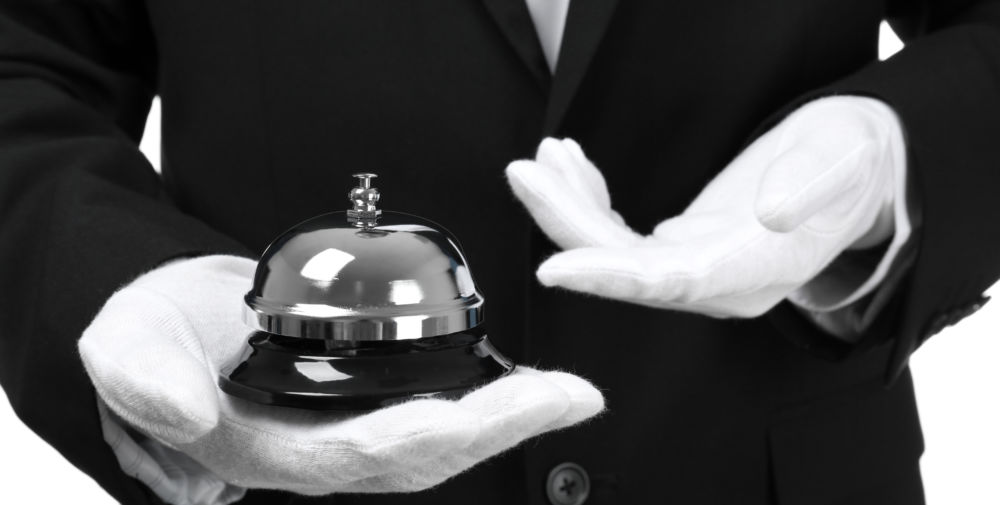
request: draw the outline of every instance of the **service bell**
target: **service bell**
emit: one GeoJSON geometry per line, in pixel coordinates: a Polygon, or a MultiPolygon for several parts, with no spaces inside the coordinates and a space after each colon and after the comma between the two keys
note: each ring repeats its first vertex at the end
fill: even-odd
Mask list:
{"type": "Polygon", "coordinates": [[[370,183],[375,174],[356,174],[360,184],[348,193],[353,209],[316,216],[287,230],[269,245],[259,261],[251,290],[244,297],[244,320],[250,331],[246,352],[220,373],[220,387],[228,394],[259,403],[314,409],[369,409],[420,396],[452,397],[511,372],[515,366],[490,343],[484,327],[484,303],[456,239],[440,225],[416,216],[377,209],[380,193],[370,183]]]}

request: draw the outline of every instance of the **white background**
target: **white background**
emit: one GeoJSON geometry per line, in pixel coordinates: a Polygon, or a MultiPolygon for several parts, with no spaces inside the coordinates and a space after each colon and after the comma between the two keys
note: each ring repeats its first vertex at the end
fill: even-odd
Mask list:
{"type": "MultiPolygon", "coordinates": [[[[927,448],[921,463],[929,505],[1000,505],[1000,388],[1000,339],[996,338],[1000,323],[1000,299],[957,326],[946,330],[933,338],[915,354],[911,361],[927,448]]],[[[16,419],[6,400],[0,403],[0,504],[50,503],[113,504],[113,500],[87,476],[78,471],[16,419]]],[[[157,104],[150,116],[142,149],[155,164],[159,154],[159,110],[157,104]]],[[[884,27],[880,53],[884,57],[899,49],[902,43],[884,27]]],[[[990,289],[1000,294],[999,287],[990,289]]]]}

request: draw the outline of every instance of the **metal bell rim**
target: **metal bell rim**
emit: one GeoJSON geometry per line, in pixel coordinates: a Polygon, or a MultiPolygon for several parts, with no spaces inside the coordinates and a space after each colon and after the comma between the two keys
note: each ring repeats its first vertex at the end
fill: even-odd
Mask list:
{"type": "Polygon", "coordinates": [[[243,314],[244,323],[252,329],[282,336],[340,341],[361,341],[406,340],[445,335],[464,331],[480,325],[484,319],[484,299],[476,293],[459,304],[451,303],[435,307],[427,305],[379,307],[375,313],[364,307],[348,308],[317,304],[275,305],[249,293],[244,297],[243,314]]]}

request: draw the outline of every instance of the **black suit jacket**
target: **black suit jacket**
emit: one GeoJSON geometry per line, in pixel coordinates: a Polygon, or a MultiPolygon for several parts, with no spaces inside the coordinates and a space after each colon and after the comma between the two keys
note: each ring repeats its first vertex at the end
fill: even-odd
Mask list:
{"type": "Polygon", "coordinates": [[[168,0],[1,0],[0,16],[0,380],[17,413],[27,424],[123,503],[156,502],[143,485],[123,475],[102,438],[93,393],[77,355],[75,341],[108,296],[123,283],[173,257],[215,253],[255,256],[275,235],[298,220],[345,206],[344,189],[353,171],[378,171],[385,206],[440,221],[460,237],[478,282],[488,297],[490,335],[518,362],[581,373],[605,389],[610,412],[585,426],[542,437],[427,492],[406,496],[347,496],[306,500],[269,492],[251,492],[247,503],[543,503],[548,469],[564,460],[581,464],[593,479],[590,503],[806,503],[919,502],[918,456],[923,448],[905,359],[927,336],[973,309],[1000,266],[993,190],[1000,186],[1000,1],[874,1],[666,2],[658,0],[572,0],[558,70],[550,77],[522,0],[168,0]],[[804,101],[837,92],[878,96],[894,107],[906,126],[911,171],[924,213],[916,260],[899,292],[858,346],[826,352],[837,346],[786,306],[755,320],[720,320],[624,304],[540,287],[532,275],[537,262],[553,250],[509,192],[501,170],[514,158],[529,157],[543,135],[573,136],[603,170],[619,212],[642,232],[680,211],[747,142],[804,101]],[[163,105],[163,175],[160,179],[135,147],[153,94],[163,105]],[[876,60],[879,21],[889,16],[908,46],[886,63],[876,60]]]}

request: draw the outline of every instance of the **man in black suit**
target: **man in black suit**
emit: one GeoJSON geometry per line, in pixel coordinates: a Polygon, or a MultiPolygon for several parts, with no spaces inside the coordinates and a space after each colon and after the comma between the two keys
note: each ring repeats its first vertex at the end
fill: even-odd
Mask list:
{"type": "MultiPolygon", "coordinates": [[[[4,288],[0,304],[0,379],[19,417],[123,503],[157,503],[148,486],[123,473],[103,435],[95,394],[77,353],[77,341],[116,289],[165,264],[223,254],[252,259],[275,234],[302,219],[340,206],[341,183],[352,171],[376,171],[394,207],[444,222],[462,241],[479,283],[491,301],[491,337],[517,361],[573,370],[603,387],[609,411],[591,423],[531,441],[427,491],[412,494],[305,497],[251,489],[244,503],[575,503],[675,502],[680,503],[922,503],[918,459],[923,448],[906,358],[931,334],[973,312],[997,274],[991,191],[998,181],[1000,114],[1000,2],[980,1],[679,3],[636,0],[572,0],[553,75],[526,4],[508,0],[235,2],[101,0],[89,3],[4,0],[0,4],[0,258],[4,288]],[[543,136],[573,137],[600,170],[622,221],[645,236],[662,220],[679,215],[725,167],[813,102],[843,94],[870,98],[890,108],[905,135],[907,191],[893,194],[907,203],[912,234],[872,290],[846,308],[850,339],[835,336],[842,324],[784,301],[760,317],[720,319],[665,308],[662,300],[553,281],[558,285],[639,303],[623,303],[540,286],[532,272],[556,247],[535,226],[499,174],[510,161],[531,156],[543,136]],[[158,177],[136,148],[151,97],[157,93],[163,102],[163,177],[158,177]],[[878,24],[887,17],[908,45],[885,63],[876,60],[878,24]],[[442,181],[463,189],[440,194],[442,181]]],[[[885,239],[868,250],[878,264],[887,252],[885,239]]]]}

